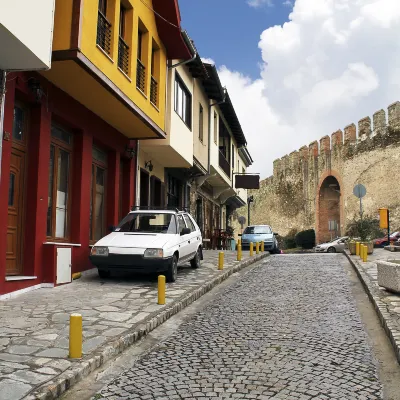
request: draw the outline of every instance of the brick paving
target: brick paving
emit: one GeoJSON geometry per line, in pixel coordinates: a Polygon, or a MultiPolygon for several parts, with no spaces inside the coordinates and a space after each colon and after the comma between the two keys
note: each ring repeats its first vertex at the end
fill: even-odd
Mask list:
{"type": "MultiPolygon", "coordinates": [[[[177,282],[167,285],[167,306],[157,306],[157,277],[122,275],[104,280],[99,278],[96,270],[89,271],[80,279],[70,284],[50,289],[40,289],[0,302],[0,400],[17,400],[29,395],[29,399],[37,398],[32,393],[41,385],[47,384],[52,385],[61,373],[65,374],[107,345],[116,340],[168,306],[215,277],[221,274],[217,269],[218,251],[205,251],[201,268],[194,270],[189,265],[180,269],[177,282]],[[83,315],[83,348],[84,356],[82,362],[68,359],[69,315],[77,312],[83,315]]],[[[237,265],[235,252],[225,252],[225,271],[237,265]]],[[[244,253],[243,261],[248,259],[248,254],[244,253]]]]}
{"type": "Polygon", "coordinates": [[[382,390],[377,374],[375,361],[354,300],[344,266],[347,261],[343,255],[283,255],[271,257],[261,265],[247,272],[241,280],[224,289],[209,305],[185,323],[167,340],[159,344],[117,379],[104,388],[93,399],[121,400],[126,399],[213,399],[217,398],[302,400],[313,399],[370,400],[382,398],[382,390]]]}

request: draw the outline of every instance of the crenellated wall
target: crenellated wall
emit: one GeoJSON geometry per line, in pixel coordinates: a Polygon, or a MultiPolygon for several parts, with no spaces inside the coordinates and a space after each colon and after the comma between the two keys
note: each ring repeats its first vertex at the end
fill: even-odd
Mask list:
{"type": "MultiPolygon", "coordinates": [[[[327,221],[330,207],[339,207],[340,217],[338,234],[344,234],[348,223],[359,214],[359,201],[353,194],[353,187],[360,182],[367,188],[367,194],[363,200],[364,214],[376,215],[379,207],[388,207],[391,211],[392,229],[400,229],[400,187],[397,176],[400,165],[400,101],[389,105],[386,116],[385,110],[378,110],[372,117],[364,117],[357,124],[351,124],[346,127],[309,144],[273,162],[273,175],[261,182],[260,190],[252,192],[255,200],[251,208],[251,224],[270,224],[280,235],[286,235],[291,228],[303,229],[312,228],[316,229],[318,240],[327,240],[327,227],[319,221],[327,221]],[[336,190],[333,182],[338,182],[340,193],[340,205],[329,193],[336,190]]],[[[238,214],[247,217],[247,207],[238,210],[238,214]]]]}

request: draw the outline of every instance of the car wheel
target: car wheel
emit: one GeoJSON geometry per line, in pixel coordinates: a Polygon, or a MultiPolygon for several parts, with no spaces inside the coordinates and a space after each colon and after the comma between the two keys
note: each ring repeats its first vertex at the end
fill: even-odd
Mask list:
{"type": "Polygon", "coordinates": [[[200,256],[201,249],[199,248],[196,253],[195,257],[190,261],[191,265],[192,268],[195,269],[199,268],[201,265],[201,254],[200,256]]]}
{"type": "Polygon", "coordinates": [[[178,259],[176,255],[174,255],[170,266],[169,267],[166,276],[166,280],[168,283],[172,283],[176,281],[178,272],[178,259]]]}
{"type": "Polygon", "coordinates": [[[336,253],[336,249],[333,247],[329,247],[327,251],[329,253],[336,253]]]}
{"type": "Polygon", "coordinates": [[[109,278],[110,276],[110,271],[104,270],[98,270],[98,274],[100,278],[105,279],[109,278]]]}

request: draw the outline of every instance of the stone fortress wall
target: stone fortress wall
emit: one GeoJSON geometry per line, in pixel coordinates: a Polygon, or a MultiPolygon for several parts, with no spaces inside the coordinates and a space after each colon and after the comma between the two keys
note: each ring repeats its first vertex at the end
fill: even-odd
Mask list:
{"type": "MultiPolygon", "coordinates": [[[[273,162],[273,176],[262,181],[259,190],[250,192],[254,197],[254,203],[251,207],[251,224],[268,224],[281,235],[286,235],[292,227],[301,230],[311,228],[316,230],[318,241],[329,240],[328,221],[334,219],[338,221],[337,235],[344,234],[348,223],[359,214],[359,201],[353,194],[353,187],[360,182],[367,188],[367,194],[362,201],[365,215],[377,216],[379,207],[389,207],[391,214],[391,228],[396,229],[400,228],[400,101],[388,106],[388,114],[382,109],[373,114],[373,118],[367,117],[360,120],[357,127],[353,124],[335,132],[330,136],[326,136],[273,162]]],[[[240,226],[237,221],[238,216],[247,216],[247,207],[242,207],[231,217],[236,234],[240,232],[240,226]]]]}

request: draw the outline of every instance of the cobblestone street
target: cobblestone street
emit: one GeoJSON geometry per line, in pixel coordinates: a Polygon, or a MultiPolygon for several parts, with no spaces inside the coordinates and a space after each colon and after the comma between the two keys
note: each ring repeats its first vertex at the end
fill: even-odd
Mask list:
{"type": "Polygon", "coordinates": [[[177,399],[192,398],[201,399],[224,398],[251,399],[313,399],[369,400],[382,398],[382,388],[377,375],[376,364],[355,301],[352,296],[350,282],[344,268],[345,259],[342,255],[272,256],[214,297],[214,301],[186,322],[171,336],[165,341],[160,343],[121,376],[95,395],[93,399],[177,399]]]}

